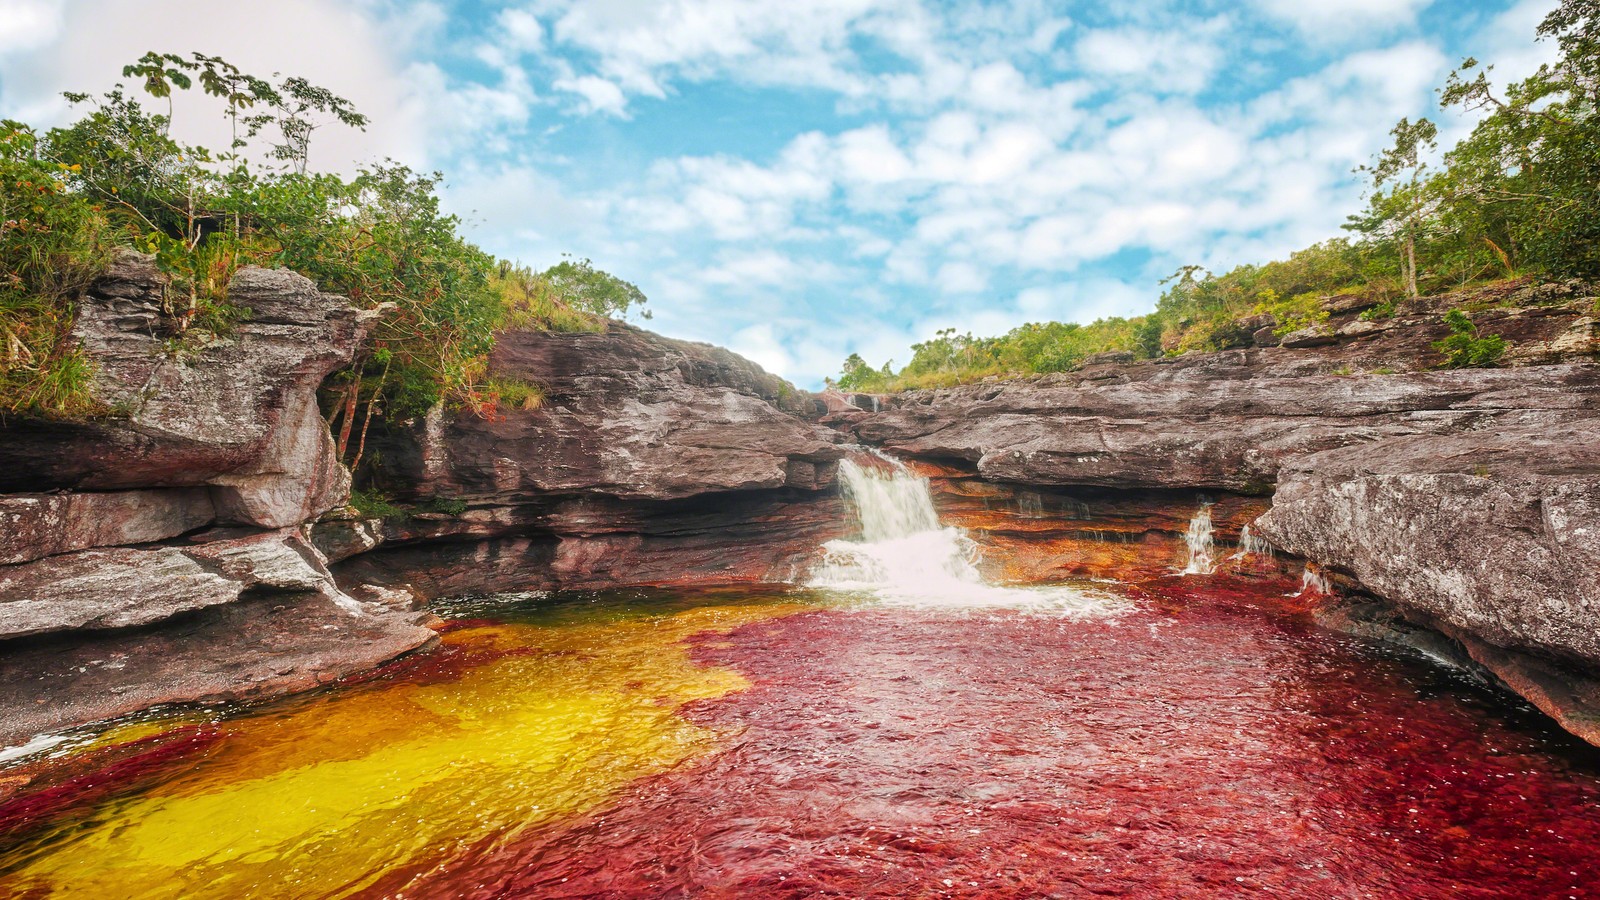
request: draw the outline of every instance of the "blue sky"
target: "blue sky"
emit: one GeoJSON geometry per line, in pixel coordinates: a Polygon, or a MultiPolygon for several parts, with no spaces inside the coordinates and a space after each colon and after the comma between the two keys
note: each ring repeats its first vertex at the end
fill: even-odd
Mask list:
{"type": "Polygon", "coordinates": [[[657,331],[729,346],[803,386],[816,387],[852,351],[875,363],[908,361],[912,344],[947,326],[992,335],[1028,321],[1138,314],[1152,308],[1161,278],[1188,262],[1222,270],[1334,236],[1362,193],[1350,170],[1376,152],[1399,116],[1435,115],[1451,136],[1469,124],[1435,112],[1433,90],[1464,55],[1496,62],[1501,78],[1527,73],[1543,58],[1532,29],[1555,0],[1304,0],[946,3],[911,0],[534,0],[283,0],[197,4],[180,0],[0,0],[0,115],[53,125],[66,116],[58,91],[108,86],[123,63],[150,49],[216,52],[250,70],[304,74],[350,97],[377,121],[368,133],[319,136],[312,163],[341,170],[385,155],[447,173],[447,202],[486,249],[542,267],[571,252],[639,284],[650,297],[657,331]]]}

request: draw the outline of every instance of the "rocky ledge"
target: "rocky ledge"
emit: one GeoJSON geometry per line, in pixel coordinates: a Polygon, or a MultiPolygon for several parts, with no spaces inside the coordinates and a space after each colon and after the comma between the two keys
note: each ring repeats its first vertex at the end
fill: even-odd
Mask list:
{"type": "MultiPolygon", "coordinates": [[[[969,499],[991,483],[1019,508],[1059,508],[1034,530],[1041,535],[1145,535],[1162,527],[1161,496],[1174,520],[1197,488],[1218,502],[1218,539],[1236,542],[1244,525],[1286,553],[1318,565],[1350,595],[1380,598],[1396,619],[1450,637],[1470,657],[1581,736],[1600,744],[1600,376],[1593,298],[1577,286],[1532,287],[1512,282],[1486,291],[1414,303],[1393,320],[1361,321],[1362,303],[1340,298],[1327,325],[1280,341],[1264,328],[1253,347],[1139,363],[1117,358],[1094,360],[1078,372],[841,402],[836,396],[830,421],[868,442],[936,466],[955,489],[946,504],[981,522],[969,499]],[[1506,369],[1435,370],[1431,343],[1443,336],[1441,310],[1489,301],[1511,304],[1479,312],[1480,327],[1514,341],[1506,369]]],[[[1124,550],[1109,557],[1112,566],[1161,557],[1124,550]]]]}
{"type": "Polygon", "coordinates": [[[509,409],[491,418],[439,411],[375,441],[385,466],[379,483],[420,513],[388,520],[325,521],[315,532],[320,546],[334,557],[363,552],[335,568],[342,581],[405,584],[424,595],[501,590],[788,581],[820,544],[843,528],[844,513],[833,487],[839,458],[838,434],[815,424],[818,402],[734,354],[708,345],[672,340],[615,321],[599,333],[503,334],[489,366],[491,375],[537,385],[545,398],[536,410],[509,409]],[[452,514],[428,513],[442,505],[456,508],[452,514]]]}
{"type": "Polygon", "coordinates": [[[307,535],[307,523],[344,501],[349,483],[316,405],[316,390],[328,373],[349,362],[364,328],[363,317],[347,302],[288,272],[244,269],[229,284],[231,302],[251,311],[228,335],[183,334],[163,305],[166,284],[148,259],[125,254],[82,299],[73,336],[94,360],[92,395],[105,414],[79,421],[21,420],[0,422],[0,491],[0,545],[0,743],[161,703],[229,701],[267,696],[337,679],[436,640],[409,598],[357,585],[342,591],[307,535]]]}

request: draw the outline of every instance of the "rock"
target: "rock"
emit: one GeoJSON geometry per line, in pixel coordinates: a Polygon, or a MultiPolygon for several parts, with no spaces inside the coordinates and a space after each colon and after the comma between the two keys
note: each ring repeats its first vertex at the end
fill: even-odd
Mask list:
{"type": "Polygon", "coordinates": [[[219,522],[268,528],[288,527],[312,518],[341,500],[348,486],[314,401],[317,388],[329,372],[349,363],[361,338],[363,318],[345,298],[320,292],[311,281],[290,272],[240,269],[229,286],[229,301],[252,311],[229,335],[173,352],[164,342],[177,331],[176,320],[162,312],[163,279],[148,258],[124,253],[83,298],[73,335],[95,364],[91,393],[111,413],[85,421],[16,420],[0,427],[0,491],[110,491],[173,487],[212,487],[219,522]]]}
{"type": "Polygon", "coordinates": [[[1291,332],[1283,336],[1280,341],[1280,346],[1287,348],[1308,348],[1332,345],[1338,343],[1338,337],[1332,328],[1325,325],[1316,325],[1291,332]]]}
{"type": "Polygon", "coordinates": [[[1338,316],[1359,313],[1378,306],[1381,301],[1376,295],[1346,295],[1325,297],[1321,299],[1320,305],[1322,309],[1334,316],[1338,316]]]}
{"type": "MultiPolygon", "coordinates": [[[[625,585],[745,583],[781,578],[847,526],[834,491],[840,436],[810,420],[846,403],[802,395],[733,354],[612,323],[603,333],[515,333],[502,335],[490,363],[493,375],[540,384],[546,400],[538,410],[508,410],[494,419],[434,411],[404,432],[375,438],[389,483],[400,500],[415,503],[446,497],[467,507],[457,515],[420,515],[383,523],[382,548],[339,565],[341,580],[410,584],[425,595],[547,586],[594,588],[625,585]]],[[[334,556],[373,534],[347,525],[318,523],[313,538],[334,556]]]]}
{"type": "Polygon", "coordinates": [[[1091,354],[1083,360],[1083,367],[1107,365],[1126,365],[1135,361],[1135,356],[1131,351],[1112,350],[1091,354]]]}
{"type": "Polygon", "coordinates": [[[176,489],[96,493],[18,494],[0,496],[0,565],[10,565],[59,554],[99,547],[157,542],[212,524],[216,516],[210,493],[205,488],[180,488],[176,489]]]}
{"type": "Polygon", "coordinates": [[[33,736],[166,704],[250,702],[327,685],[438,641],[425,615],[376,604],[357,604],[317,593],[297,595],[251,595],[238,602],[209,607],[154,628],[71,634],[9,646],[0,657],[0,746],[18,744],[33,736]]]}
{"type": "Polygon", "coordinates": [[[1388,330],[1390,326],[1384,323],[1372,321],[1363,321],[1358,319],[1339,327],[1335,333],[1338,338],[1355,338],[1373,334],[1388,330]]]}
{"type": "Polygon", "coordinates": [[[0,640],[72,630],[124,628],[157,622],[177,614],[236,601],[246,592],[316,592],[333,589],[333,581],[312,549],[293,528],[270,532],[217,535],[194,545],[99,549],[65,554],[18,565],[0,567],[0,640]]]}
{"type": "Polygon", "coordinates": [[[1276,347],[1280,345],[1281,339],[1273,325],[1260,328],[1252,333],[1252,341],[1255,347],[1276,347]]]}
{"type": "Polygon", "coordinates": [[[605,333],[510,333],[500,337],[491,362],[492,374],[540,384],[547,399],[536,411],[510,410],[493,420],[467,415],[431,416],[415,428],[410,440],[384,442],[380,451],[406,495],[418,498],[580,492],[643,500],[679,498],[708,493],[796,487],[815,491],[830,486],[840,452],[817,427],[779,408],[785,404],[818,412],[816,401],[786,401],[768,374],[736,356],[701,345],[669,340],[620,323],[612,323],[605,333]]]}
{"type": "Polygon", "coordinates": [[[1270,510],[1256,524],[1257,532],[1285,550],[1348,574],[1367,589],[1432,622],[1443,623],[1490,645],[1600,666],[1600,528],[1600,419],[1549,426],[1533,424],[1440,436],[1416,436],[1386,440],[1378,453],[1368,448],[1333,450],[1293,461],[1270,510]]]}
{"type": "Polygon", "coordinates": [[[384,539],[384,524],[382,519],[351,518],[326,520],[317,523],[311,530],[312,543],[331,565],[376,548],[384,539]]]}

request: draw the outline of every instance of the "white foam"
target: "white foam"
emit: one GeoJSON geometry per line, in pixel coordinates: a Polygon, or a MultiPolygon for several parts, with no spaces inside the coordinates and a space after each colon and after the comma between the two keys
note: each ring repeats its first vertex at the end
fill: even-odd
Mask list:
{"type": "Polygon", "coordinates": [[[978,569],[979,548],[961,529],[940,525],[927,481],[892,459],[880,456],[882,465],[862,466],[848,459],[841,463],[841,481],[862,527],[862,540],[833,540],[824,545],[824,558],[812,573],[809,586],[861,595],[880,605],[952,609],[1010,608],[1043,611],[1072,616],[1103,616],[1128,608],[1128,602],[1113,595],[1063,586],[1036,588],[1007,588],[986,584],[978,569]]]}

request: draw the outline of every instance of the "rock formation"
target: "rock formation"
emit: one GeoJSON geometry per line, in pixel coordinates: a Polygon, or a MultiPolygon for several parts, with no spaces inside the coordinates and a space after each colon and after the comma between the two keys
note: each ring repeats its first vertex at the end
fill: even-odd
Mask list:
{"type": "MultiPolygon", "coordinates": [[[[835,406],[829,420],[875,445],[935,464],[957,485],[998,484],[1010,503],[1027,490],[1054,499],[1059,510],[1032,530],[1050,547],[1108,531],[1121,539],[1172,529],[1198,487],[1225,501],[1229,495],[1260,496],[1261,503],[1223,502],[1218,539],[1236,541],[1243,523],[1288,554],[1316,563],[1351,591],[1381,597],[1409,622],[1449,635],[1474,659],[1581,736],[1600,744],[1600,376],[1594,300],[1572,285],[1535,288],[1515,282],[1467,295],[1415,302],[1392,320],[1363,321],[1356,314],[1372,304],[1344,301],[1324,326],[1278,340],[1264,327],[1255,347],[1145,362],[1094,361],[1078,372],[874,398],[878,412],[835,406]],[[1509,369],[1431,370],[1442,309],[1507,302],[1476,314],[1482,329],[1513,341],[1509,369]],[[1140,495],[1146,497],[1142,519],[1127,520],[1140,495]],[[1162,524],[1160,492],[1166,492],[1169,524],[1162,524]]],[[[1161,559],[1157,550],[1108,553],[1110,568],[1161,559]]],[[[956,501],[957,516],[983,522],[969,502],[956,501]]],[[[1023,554],[1023,571],[1037,571],[1042,553],[1023,554]]],[[[1086,548],[1072,551],[1090,573],[1095,555],[1086,548]]],[[[994,528],[1002,536],[1018,527],[1010,516],[994,528]]],[[[1016,535],[999,542],[1004,553],[1015,553],[1016,535]]]]}
{"type": "Polygon", "coordinates": [[[491,374],[539,385],[545,400],[536,410],[511,409],[491,418],[437,411],[404,431],[376,439],[386,483],[401,500],[417,504],[447,500],[463,509],[455,515],[424,514],[397,522],[328,523],[316,532],[324,549],[337,555],[358,530],[385,546],[338,567],[341,578],[407,584],[427,595],[503,589],[580,588],[657,584],[719,584],[786,580],[845,520],[832,487],[841,450],[832,442],[839,436],[798,417],[817,415],[816,402],[740,357],[707,345],[672,340],[615,322],[599,333],[503,334],[491,358],[491,374]]]}
{"type": "Polygon", "coordinates": [[[235,700],[302,688],[365,669],[436,639],[406,602],[382,603],[374,591],[355,597],[340,590],[304,533],[307,522],[343,501],[349,485],[316,404],[316,390],[328,373],[349,362],[363,332],[362,316],[345,299],[320,292],[306,279],[283,271],[242,270],[229,285],[230,301],[251,311],[229,335],[178,334],[176,319],[163,309],[164,282],[148,259],[125,254],[82,300],[73,336],[94,360],[93,398],[106,412],[85,421],[19,420],[0,424],[0,491],[0,532],[0,742],[160,703],[235,700]]]}

